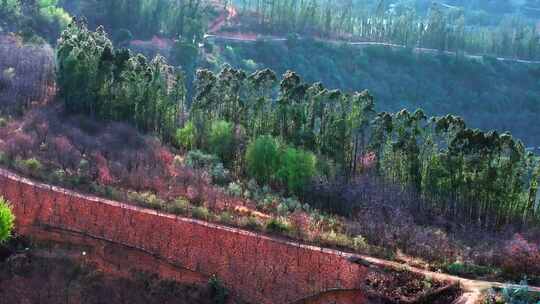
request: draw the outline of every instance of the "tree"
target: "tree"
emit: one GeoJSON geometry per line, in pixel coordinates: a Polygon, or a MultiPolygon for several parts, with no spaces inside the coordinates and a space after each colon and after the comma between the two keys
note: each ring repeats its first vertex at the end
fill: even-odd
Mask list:
{"type": "Polygon", "coordinates": [[[261,184],[265,184],[270,182],[278,170],[279,168],[279,146],[277,141],[271,136],[267,135],[264,135],[259,137],[248,145],[246,156],[246,162],[248,173],[256,179],[261,184]]]}
{"type": "Polygon", "coordinates": [[[280,158],[280,167],[277,173],[278,178],[292,193],[301,194],[304,187],[312,178],[316,172],[316,158],[313,153],[299,149],[291,148],[284,148],[280,158]]]}
{"type": "Polygon", "coordinates": [[[220,158],[224,163],[228,163],[233,160],[234,154],[234,131],[232,123],[226,121],[220,120],[212,123],[209,134],[208,150],[213,153],[220,157],[220,158]]]}
{"type": "Polygon", "coordinates": [[[11,236],[14,225],[15,217],[11,209],[10,203],[2,197],[0,197],[0,244],[8,240],[11,236]]]}

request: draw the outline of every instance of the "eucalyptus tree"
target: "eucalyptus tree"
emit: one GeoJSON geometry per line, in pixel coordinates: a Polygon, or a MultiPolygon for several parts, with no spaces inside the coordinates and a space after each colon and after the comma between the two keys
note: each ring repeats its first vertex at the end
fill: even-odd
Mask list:
{"type": "Polygon", "coordinates": [[[67,111],[75,113],[85,113],[98,118],[125,121],[135,124],[141,130],[158,134],[163,138],[170,139],[178,123],[180,109],[185,97],[183,79],[182,75],[172,67],[168,65],[163,57],[158,56],[149,62],[143,55],[133,56],[128,50],[115,50],[103,29],[99,27],[95,32],[89,31],[84,21],[75,21],[63,32],[58,44],[57,54],[58,70],[57,74],[60,94],[64,101],[67,111]]]}

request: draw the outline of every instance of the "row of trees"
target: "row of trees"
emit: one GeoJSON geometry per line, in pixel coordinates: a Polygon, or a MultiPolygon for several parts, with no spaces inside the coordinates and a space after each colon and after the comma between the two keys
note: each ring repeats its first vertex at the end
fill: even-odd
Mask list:
{"type": "Polygon", "coordinates": [[[540,175],[540,162],[536,156],[527,152],[521,142],[506,133],[484,132],[468,128],[461,118],[449,115],[444,117],[427,118],[421,110],[411,113],[404,110],[393,115],[385,113],[379,115],[374,122],[372,146],[377,155],[377,171],[392,181],[406,186],[424,197],[421,208],[436,209],[451,216],[490,227],[504,225],[519,219],[527,220],[537,215],[539,204],[537,192],[540,175]]]}
{"type": "Polygon", "coordinates": [[[81,21],[74,21],[62,34],[57,46],[57,60],[58,68],[57,75],[60,94],[65,101],[66,110],[73,113],[84,113],[102,119],[126,121],[132,123],[143,131],[154,132],[165,138],[170,137],[178,123],[179,114],[184,103],[185,91],[182,73],[167,64],[164,58],[159,55],[149,62],[143,55],[134,55],[127,49],[115,49],[103,29],[99,27],[96,32],[89,31],[85,23],[81,21]]]}
{"type": "Polygon", "coordinates": [[[367,92],[350,94],[326,89],[321,83],[307,84],[294,72],[287,72],[281,80],[270,70],[259,70],[250,75],[227,66],[218,75],[205,69],[197,72],[196,93],[186,114],[183,79],[158,57],[149,63],[141,56],[132,56],[128,51],[114,50],[103,31],[89,32],[84,24],[75,23],[64,32],[58,48],[59,83],[68,111],[87,113],[105,119],[128,121],[145,131],[156,132],[168,141],[176,127],[175,142],[187,150],[202,149],[215,154],[240,177],[247,175],[261,182],[282,186],[301,196],[305,186],[314,175],[330,180],[341,177],[352,181],[360,174],[382,178],[419,195],[419,209],[432,210],[490,227],[517,221],[529,222],[538,218],[539,201],[540,161],[523,147],[522,143],[508,135],[469,129],[461,118],[452,116],[429,118],[420,110],[413,113],[404,110],[394,114],[375,112],[373,97],[367,92]]]}
{"type": "Polygon", "coordinates": [[[365,41],[392,43],[413,47],[433,48],[444,51],[477,53],[531,59],[540,59],[540,37],[535,25],[517,17],[505,17],[497,27],[467,26],[465,10],[455,7],[446,7],[433,2],[426,16],[412,6],[403,5],[389,6],[383,0],[371,10],[365,10],[366,5],[351,1],[331,0],[327,1],[315,0],[306,1],[278,0],[267,1],[247,0],[243,2],[244,13],[255,12],[258,27],[266,31],[283,33],[294,32],[365,41]]]}
{"type": "Polygon", "coordinates": [[[273,98],[278,81],[273,71],[266,69],[247,75],[242,71],[226,67],[217,75],[207,70],[200,70],[197,75],[197,91],[191,107],[190,119],[198,129],[198,134],[205,134],[206,123],[217,120],[229,121],[242,128],[249,139],[254,139],[263,135],[271,135],[278,138],[283,142],[311,151],[334,163],[349,178],[357,166],[358,145],[366,145],[366,134],[370,119],[375,116],[374,103],[373,99],[367,92],[348,94],[336,90],[332,91],[325,88],[319,82],[312,85],[305,84],[295,72],[287,72],[279,84],[278,99],[273,98]]]}

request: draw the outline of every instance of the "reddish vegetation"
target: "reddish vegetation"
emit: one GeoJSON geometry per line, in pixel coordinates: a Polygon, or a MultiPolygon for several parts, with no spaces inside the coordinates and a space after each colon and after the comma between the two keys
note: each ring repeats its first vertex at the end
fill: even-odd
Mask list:
{"type": "MultiPolygon", "coordinates": [[[[181,196],[187,197],[194,202],[203,202],[210,210],[221,210],[235,205],[249,206],[253,204],[230,196],[213,186],[209,177],[202,173],[174,161],[174,153],[154,137],[141,135],[134,128],[122,123],[108,123],[96,122],[86,117],[66,117],[60,107],[47,106],[31,110],[20,119],[9,121],[4,127],[0,127],[0,151],[4,157],[14,163],[16,159],[27,159],[33,157],[39,160],[45,167],[43,171],[51,173],[51,177],[39,176],[43,178],[51,178],[52,182],[92,192],[92,184],[98,184],[102,186],[113,186],[119,189],[153,192],[166,201],[171,201],[181,196]],[[56,181],[52,175],[58,168],[62,169],[63,178],[56,181]],[[76,180],[76,185],[69,181],[76,180]]],[[[32,175],[37,174],[21,168],[16,168],[26,174],[32,175]]]]}
{"type": "Polygon", "coordinates": [[[516,234],[512,240],[506,244],[506,246],[503,251],[503,255],[510,258],[503,259],[502,263],[504,268],[508,273],[513,274],[517,277],[527,273],[540,273],[540,249],[538,245],[527,240],[520,234],[516,234]]]}

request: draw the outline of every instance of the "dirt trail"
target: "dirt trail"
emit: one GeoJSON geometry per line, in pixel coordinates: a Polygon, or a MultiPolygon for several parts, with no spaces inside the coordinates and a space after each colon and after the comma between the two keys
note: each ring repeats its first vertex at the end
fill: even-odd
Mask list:
{"type": "Polygon", "coordinates": [[[231,5],[229,5],[220,15],[209,27],[208,32],[210,33],[214,33],[219,32],[224,25],[229,21],[237,17],[238,13],[235,7],[231,5]]]}
{"type": "MultiPolygon", "coordinates": [[[[517,285],[505,284],[498,282],[492,282],[488,281],[467,279],[447,274],[429,271],[409,266],[408,265],[392,261],[380,259],[368,256],[359,255],[360,258],[372,264],[377,266],[401,269],[406,269],[412,272],[417,273],[440,280],[459,282],[463,288],[464,294],[452,304],[477,304],[480,299],[483,292],[491,288],[520,287],[517,285]]],[[[529,286],[529,290],[535,292],[540,292],[540,287],[529,286]]]]}

